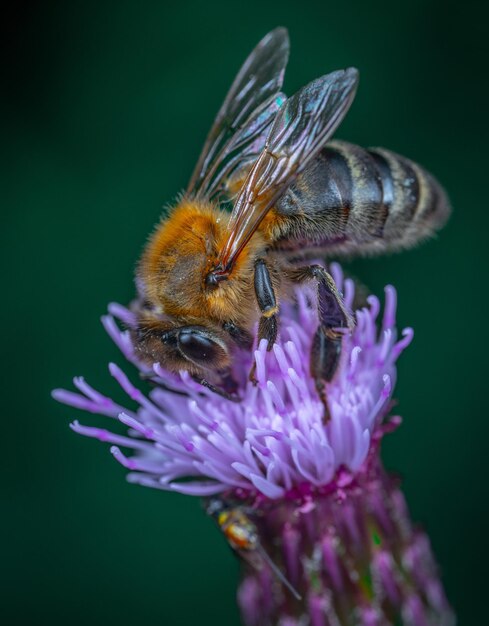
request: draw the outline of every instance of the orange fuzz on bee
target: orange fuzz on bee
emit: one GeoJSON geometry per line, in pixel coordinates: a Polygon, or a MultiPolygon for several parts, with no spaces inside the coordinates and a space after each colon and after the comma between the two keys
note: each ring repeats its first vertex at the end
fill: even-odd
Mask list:
{"type": "Polygon", "coordinates": [[[145,288],[145,294],[151,301],[159,303],[166,315],[193,323],[199,323],[209,319],[221,324],[229,320],[240,326],[250,327],[257,320],[258,314],[254,305],[253,282],[254,261],[266,247],[265,238],[257,231],[253,239],[237,260],[232,272],[227,280],[220,283],[217,289],[209,288],[204,279],[217,263],[218,255],[227,233],[226,228],[230,215],[210,203],[183,201],[172,210],[169,216],[160,223],[151,237],[139,264],[138,275],[145,288]]]}

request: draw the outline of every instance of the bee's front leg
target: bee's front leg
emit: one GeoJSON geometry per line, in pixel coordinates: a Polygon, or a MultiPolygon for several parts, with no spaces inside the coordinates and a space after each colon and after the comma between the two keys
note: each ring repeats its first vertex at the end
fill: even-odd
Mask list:
{"type": "Polygon", "coordinates": [[[331,418],[329,406],[327,401],[326,384],[332,381],[340,361],[343,335],[340,329],[344,328],[350,331],[354,328],[354,319],[345,307],[342,297],[331,275],[321,265],[312,265],[287,271],[287,277],[294,282],[304,282],[313,280],[317,282],[318,311],[320,324],[317,330],[312,344],[310,362],[310,370],[315,382],[316,389],[324,407],[324,422],[327,423],[331,418]]]}
{"type": "MultiPolygon", "coordinates": [[[[266,263],[263,259],[259,259],[255,262],[254,281],[254,286],[257,303],[261,313],[258,331],[258,344],[262,339],[266,339],[268,343],[267,350],[271,350],[276,340],[278,331],[278,319],[277,321],[278,306],[269,270],[266,263]]],[[[249,377],[252,382],[256,382],[255,375],[255,364],[253,364],[249,377]]]]}
{"type": "Polygon", "coordinates": [[[241,398],[237,394],[237,384],[232,378],[230,374],[225,375],[221,375],[221,381],[222,387],[216,385],[204,378],[196,374],[192,375],[193,380],[213,392],[228,400],[235,402],[240,402],[241,398]]]}

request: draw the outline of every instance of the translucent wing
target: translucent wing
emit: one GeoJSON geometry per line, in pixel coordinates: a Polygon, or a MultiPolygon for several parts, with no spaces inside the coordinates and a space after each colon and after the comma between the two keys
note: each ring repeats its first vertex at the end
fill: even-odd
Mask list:
{"type": "Polygon", "coordinates": [[[279,93],[269,104],[260,108],[244,126],[236,130],[235,134],[230,138],[210,167],[207,174],[196,196],[212,199],[223,191],[228,191],[228,182],[236,177],[244,178],[252,165],[256,160],[263,148],[272,122],[281,105],[286,99],[284,94],[279,93]]]}
{"type": "Polygon", "coordinates": [[[261,151],[265,142],[269,127],[285,98],[280,92],[289,53],[289,41],[286,29],[278,27],[266,35],[258,44],[248,57],[238,73],[219,111],[207,138],[187,188],[187,192],[202,197],[210,197],[218,191],[226,177],[239,168],[242,163],[249,161],[261,151]]]}
{"type": "Polygon", "coordinates": [[[276,116],[266,141],[265,147],[250,171],[236,200],[228,226],[229,236],[219,256],[216,274],[228,274],[237,257],[267,213],[293,180],[317,154],[332,135],[344,117],[353,100],[358,82],[358,73],[356,69],[350,68],[326,75],[308,84],[286,101],[276,116]]]}

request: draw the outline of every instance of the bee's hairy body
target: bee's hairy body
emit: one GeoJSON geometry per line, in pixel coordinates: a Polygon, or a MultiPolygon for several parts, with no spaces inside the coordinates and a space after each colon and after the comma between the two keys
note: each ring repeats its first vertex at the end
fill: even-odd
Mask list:
{"type": "Polygon", "coordinates": [[[137,270],[138,299],[134,307],[139,322],[131,334],[138,357],[149,365],[157,362],[173,372],[185,370],[201,384],[226,397],[236,399],[237,386],[232,360],[236,348],[251,350],[254,340],[266,340],[270,351],[278,335],[280,301],[291,294],[294,283],[313,282],[317,288],[318,327],[311,344],[310,370],[324,408],[324,420],[330,419],[325,387],[332,380],[340,363],[342,338],[354,328],[354,319],[326,268],[318,264],[300,263],[301,259],[381,253],[406,248],[432,235],[445,222],[450,210],[445,194],[436,181],[418,165],[386,149],[364,149],[348,143],[330,140],[354,100],[359,74],[354,68],[337,71],[314,80],[288,99],[281,91],[289,46],[286,29],[278,28],[267,35],[254,49],[238,73],[211,128],[184,196],[154,231],[144,251],[137,270]],[[232,212],[224,211],[221,201],[233,203],[232,212]]]}
{"type": "Polygon", "coordinates": [[[208,203],[184,200],[173,209],[168,217],[158,225],[147,246],[139,265],[138,274],[144,287],[143,297],[153,306],[176,320],[178,324],[203,324],[209,321],[219,326],[228,321],[251,330],[257,317],[253,291],[254,259],[265,252],[267,245],[261,233],[257,232],[236,266],[231,279],[219,285],[219,289],[209,289],[205,283],[205,276],[216,259],[221,241],[225,234],[224,226],[229,218],[229,214],[208,203]]]}
{"type": "Polygon", "coordinates": [[[432,235],[448,217],[449,207],[444,191],[424,169],[403,157],[384,149],[366,149],[344,142],[331,142],[297,179],[268,214],[244,249],[227,280],[221,283],[218,289],[210,289],[204,281],[209,269],[215,265],[229,215],[216,204],[183,199],[158,226],[147,246],[139,266],[140,283],[145,285],[143,296],[153,310],[159,310],[174,319],[177,325],[192,324],[203,325],[211,323],[218,328],[229,322],[251,333],[260,315],[253,290],[253,276],[255,261],[267,257],[272,273],[272,283],[278,294],[288,292],[287,285],[283,284],[283,268],[302,258],[316,256],[374,254],[408,247],[432,235]]]}

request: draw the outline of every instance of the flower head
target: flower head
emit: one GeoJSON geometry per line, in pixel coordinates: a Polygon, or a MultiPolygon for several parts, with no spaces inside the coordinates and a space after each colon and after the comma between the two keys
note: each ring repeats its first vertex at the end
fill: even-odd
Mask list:
{"type": "Polygon", "coordinates": [[[75,432],[112,443],[112,456],[130,471],[129,480],[138,484],[200,496],[216,496],[208,500],[207,512],[214,516],[227,540],[243,559],[243,577],[237,597],[246,626],[291,625],[404,624],[408,626],[453,626],[454,618],[442,588],[426,535],[412,526],[398,482],[384,471],[377,450],[380,437],[399,423],[399,418],[388,416],[396,375],[396,360],[413,337],[412,329],[406,329],[399,340],[395,329],[396,295],[394,288],[387,286],[382,320],[378,298],[370,295],[363,308],[354,307],[355,288],[352,280],[344,280],[338,265],[330,267],[348,308],[355,309],[356,325],[352,334],[343,336],[341,361],[334,379],[326,388],[331,420],[325,425],[323,407],[309,371],[309,353],[318,322],[315,292],[304,289],[297,290],[295,301],[283,303],[280,313],[281,335],[270,353],[264,341],[252,353],[236,356],[234,376],[241,381],[239,403],[228,400],[197,384],[186,373],[170,374],[156,364],[151,369],[137,361],[128,330],[121,330],[116,320],[130,328],[137,322],[130,310],[113,304],[103,321],[106,329],[125,356],[154,387],[147,395],[138,389],[118,366],[111,364],[109,370],[136,408],[127,409],[95,390],[79,377],[73,381],[79,393],[57,390],[53,396],[66,404],[117,420],[126,432],[72,423],[75,432]],[[254,359],[257,384],[247,380],[254,359]],[[121,448],[133,450],[129,457],[121,448]]]}
{"type": "MultiPolygon", "coordinates": [[[[240,391],[243,401],[236,403],[225,399],[195,383],[186,373],[176,376],[165,371],[157,364],[150,370],[136,360],[128,331],[119,329],[114,317],[130,328],[135,321],[131,311],[113,304],[103,322],[109,334],[125,355],[156,386],[146,395],[134,386],[118,366],[110,364],[110,372],[137,407],[131,410],[98,393],[81,378],[73,379],[79,393],[60,390],[53,392],[56,399],[81,409],[114,418],[127,427],[127,434],[121,435],[105,429],[73,423],[72,428],[78,433],[112,443],[111,452],[120,463],[131,471],[128,477],[131,482],[200,496],[232,491],[246,495],[251,493],[271,499],[327,487],[341,471],[354,474],[362,468],[374,440],[380,436],[396,378],[396,359],[412,339],[412,329],[406,329],[398,341],[395,327],[396,295],[394,287],[387,287],[383,316],[378,329],[380,302],[375,296],[369,296],[365,307],[357,310],[355,331],[343,337],[342,360],[334,380],[326,387],[332,420],[326,426],[323,422],[323,410],[309,371],[309,352],[318,321],[314,292],[303,289],[297,291],[295,302],[284,303],[280,312],[281,333],[271,352],[266,351],[266,341],[257,346],[252,356],[256,365],[256,385],[246,379],[251,360],[245,356],[236,366],[237,374],[244,382],[240,391]],[[134,450],[131,457],[122,452],[121,447],[134,450]]],[[[353,280],[344,280],[338,264],[331,267],[338,289],[343,290],[346,306],[352,309],[355,292],[353,280]]]]}

